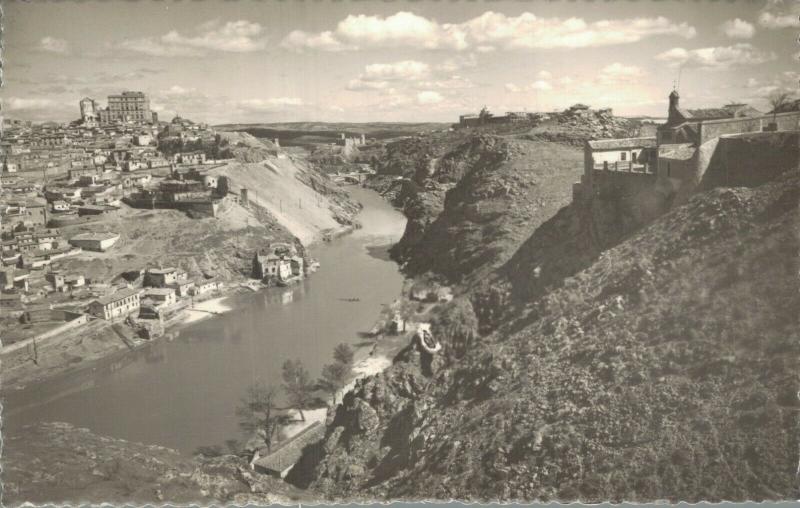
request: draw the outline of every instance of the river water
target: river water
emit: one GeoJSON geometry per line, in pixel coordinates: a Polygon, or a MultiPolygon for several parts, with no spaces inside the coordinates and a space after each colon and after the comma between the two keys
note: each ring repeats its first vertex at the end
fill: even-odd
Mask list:
{"type": "Polygon", "coordinates": [[[365,206],[359,217],[363,229],[311,248],[311,256],[320,261],[321,269],[296,287],[274,288],[255,293],[233,295],[224,303],[234,310],[183,327],[173,339],[162,338],[134,352],[100,362],[93,368],[32,385],[4,397],[4,433],[8,436],[18,434],[24,425],[44,421],[63,421],[87,428],[96,433],[134,441],[165,446],[191,454],[202,446],[222,445],[228,439],[242,439],[235,410],[247,387],[257,380],[280,386],[282,364],[288,358],[299,358],[316,379],[323,365],[330,362],[335,345],[345,342],[357,347],[360,342],[359,333],[369,331],[383,306],[399,296],[403,280],[396,264],[387,259],[387,248],[401,237],[406,219],[373,191],[352,187],[351,194],[365,206]]]}

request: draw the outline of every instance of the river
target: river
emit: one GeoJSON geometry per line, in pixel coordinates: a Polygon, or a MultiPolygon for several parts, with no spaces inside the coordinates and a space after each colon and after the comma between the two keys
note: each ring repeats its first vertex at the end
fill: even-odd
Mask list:
{"type": "Polygon", "coordinates": [[[349,191],[365,206],[358,219],[364,227],[330,242],[312,246],[309,253],[320,262],[322,268],[299,285],[231,296],[225,302],[233,311],[186,325],[173,334],[123,356],[98,362],[93,368],[35,384],[4,396],[4,434],[11,437],[25,425],[42,421],[63,421],[87,428],[96,433],[134,441],[170,447],[189,454],[204,446],[223,446],[227,440],[242,440],[235,411],[248,386],[259,380],[278,387],[281,382],[281,366],[286,359],[299,358],[316,379],[323,365],[331,361],[333,348],[342,341],[356,347],[363,342],[358,333],[370,330],[382,308],[400,295],[403,279],[396,264],[388,260],[387,248],[401,237],[406,219],[373,191],[353,187],[349,191]]]}

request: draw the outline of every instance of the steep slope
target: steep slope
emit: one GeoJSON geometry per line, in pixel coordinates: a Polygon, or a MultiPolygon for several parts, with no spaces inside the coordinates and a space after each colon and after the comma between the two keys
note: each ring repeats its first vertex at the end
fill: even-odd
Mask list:
{"type": "MultiPolygon", "coordinates": [[[[450,184],[440,214],[424,227],[413,230],[416,214],[412,213],[406,234],[392,252],[401,261],[407,263],[407,271],[412,274],[433,271],[459,283],[465,273],[472,280],[481,278],[505,261],[537,227],[570,201],[571,183],[580,177],[582,155],[577,149],[552,143],[491,136],[475,136],[438,160],[430,177],[443,185],[450,184]]],[[[413,200],[406,207],[407,215],[417,203],[413,200]]]]}
{"type": "Polygon", "coordinates": [[[306,494],[271,477],[252,474],[245,460],[232,455],[209,458],[187,458],[170,449],[101,436],[65,423],[52,422],[28,427],[26,438],[12,437],[3,459],[3,505],[12,506],[27,503],[59,503],[67,501],[72,503],[157,504],[167,501],[174,505],[196,503],[204,505],[221,503],[292,504],[310,501],[306,494]]]}
{"type": "Polygon", "coordinates": [[[422,353],[411,345],[384,374],[361,381],[330,418],[326,439],[296,467],[292,477],[299,484],[306,482],[332,499],[354,496],[390,498],[547,499],[598,501],[787,499],[798,495],[795,473],[798,461],[800,363],[796,279],[798,273],[800,176],[796,170],[758,188],[715,189],[694,197],[688,204],[665,215],[600,256],[559,288],[536,300],[494,333],[474,342],[463,357],[422,353]]]}

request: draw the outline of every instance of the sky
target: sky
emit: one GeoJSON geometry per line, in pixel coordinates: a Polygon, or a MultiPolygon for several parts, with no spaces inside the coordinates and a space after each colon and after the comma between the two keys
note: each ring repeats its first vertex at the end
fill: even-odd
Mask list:
{"type": "Polygon", "coordinates": [[[552,111],[579,102],[627,116],[666,116],[666,95],[677,85],[684,107],[716,107],[736,100],[767,110],[765,97],[779,89],[797,94],[800,77],[800,2],[793,0],[679,1],[431,1],[310,0],[306,1],[148,1],[4,2],[3,109],[6,116],[19,119],[68,121],[79,118],[78,100],[88,95],[105,107],[107,95],[135,89],[150,95],[152,108],[166,121],[177,115],[208,123],[315,121],[456,122],[459,114],[475,112],[485,105],[497,115],[507,111],[552,111]]]}

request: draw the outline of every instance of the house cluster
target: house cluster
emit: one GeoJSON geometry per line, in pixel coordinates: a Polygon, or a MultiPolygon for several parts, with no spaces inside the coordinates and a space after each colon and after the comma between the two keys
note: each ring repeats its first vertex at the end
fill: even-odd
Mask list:
{"type": "MultiPolygon", "coordinates": [[[[67,123],[46,122],[39,124],[3,119],[3,140],[0,145],[3,174],[38,172],[46,175],[59,175],[71,170],[85,169],[113,171],[130,171],[167,167],[174,158],[164,156],[156,147],[162,142],[179,141],[175,146],[215,138],[216,132],[206,124],[198,123],[177,116],[170,122],[159,122],[156,113],[151,111],[148,95],[138,91],[127,91],[108,97],[108,106],[101,109],[93,98],[85,97],[79,101],[80,119],[67,123]]],[[[187,155],[185,163],[199,163],[199,155],[187,155]]]]}
{"type": "Polygon", "coordinates": [[[142,275],[141,287],[125,286],[90,302],[86,310],[91,314],[102,319],[111,320],[131,316],[143,319],[163,319],[175,314],[189,305],[192,298],[206,295],[223,288],[223,282],[214,278],[201,278],[191,279],[185,271],[173,267],[163,268],[159,267],[146,269],[142,275]]]}
{"type": "Polygon", "coordinates": [[[768,113],[764,113],[746,104],[732,103],[719,108],[685,109],[680,107],[680,94],[674,89],[669,95],[668,116],[666,122],[657,127],[656,136],[618,139],[599,139],[586,142],[584,149],[584,172],[579,183],[573,184],[573,200],[590,200],[599,193],[604,184],[611,182],[617,185],[624,180],[652,185],[665,193],[686,196],[699,186],[710,172],[724,171],[732,179],[727,183],[734,184],[733,174],[738,162],[727,157],[727,153],[738,140],[764,144],[760,147],[747,150],[748,162],[744,171],[758,171],[771,164],[758,164],[762,157],[765,162],[774,155],[769,140],[800,133],[800,103],[768,113]]]}
{"type": "MultiPolygon", "coordinates": [[[[133,207],[151,209],[162,208],[177,209],[191,212],[204,216],[216,217],[219,207],[223,200],[229,198],[230,190],[230,182],[226,176],[219,176],[193,168],[185,170],[173,167],[172,171],[168,177],[153,185],[143,186],[122,198],[124,202],[133,207]]],[[[246,189],[243,188],[241,200],[247,202],[246,189]]]]}
{"type": "Polygon", "coordinates": [[[266,249],[257,251],[254,255],[252,265],[252,276],[270,284],[286,285],[299,280],[305,276],[305,265],[303,257],[299,255],[294,245],[286,243],[273,243],[266,249]]]}

